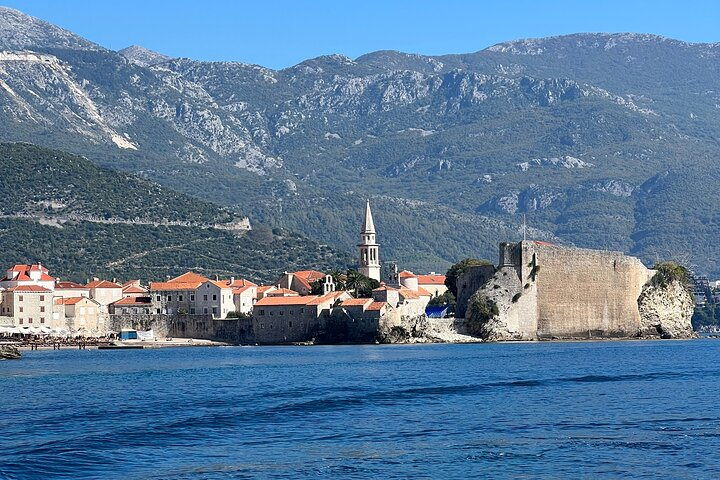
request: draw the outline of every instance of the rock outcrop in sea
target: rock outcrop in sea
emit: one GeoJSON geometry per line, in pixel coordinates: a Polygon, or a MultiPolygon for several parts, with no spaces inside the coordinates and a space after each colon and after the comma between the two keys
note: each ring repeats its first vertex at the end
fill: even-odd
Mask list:
{"type": "Polygon", "coordinates": [[[0,359],[20,359],[22,355],[17,347],[10,345],[0,345],[0,359]]]}

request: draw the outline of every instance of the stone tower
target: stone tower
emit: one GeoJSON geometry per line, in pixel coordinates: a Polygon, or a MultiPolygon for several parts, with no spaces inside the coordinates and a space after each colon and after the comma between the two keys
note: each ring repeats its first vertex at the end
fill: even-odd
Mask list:
{"type": "Polygon", "coordinates": [[[358,272],[370,278],[380,281],[381,275],[381,268],[379,258],[379,244],[376,243],[376,233],[369,202],[369,199],[366,203],[365,214],[361,230],[360,242],[358,245],[360,256],[359,261],[358,272]]]}

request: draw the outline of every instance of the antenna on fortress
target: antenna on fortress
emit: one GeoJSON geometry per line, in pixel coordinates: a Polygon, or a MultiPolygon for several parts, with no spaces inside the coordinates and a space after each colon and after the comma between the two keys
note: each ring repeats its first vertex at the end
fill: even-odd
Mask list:
{"type": "Polygon", "coordinates": [[[526,219],[526,214],[523,214],[523,224],[522,228],[523,234],[523,241],[526,241],[526,232],[527,228],[526,219]]]}

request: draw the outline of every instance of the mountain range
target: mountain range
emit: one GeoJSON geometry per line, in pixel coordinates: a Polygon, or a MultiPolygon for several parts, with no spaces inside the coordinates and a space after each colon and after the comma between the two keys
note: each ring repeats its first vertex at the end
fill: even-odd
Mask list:
{"type": "Polygon", "coordinates": [[[124,171],[219,206],[252,222],[297,232],[320,243],[353,252],[365,197],[371,198],[384,260],[397,260],[404,269],[441,271],[458,259],[471,256],[495,259],[497,242],[522,239],[521,225],[525,216],[531,238],[586,247],[619,250],[641,257],[648,264],[672,257],[700,272],[720,276],[717,160],[720,149],[720,44],[693,44],[645,34],[582,34],[507,42],[470,54],[429,56],[382,50],[353,59],[340,55],[322,56],[280,71],[236,62],[206,62],[170,57],[136,46],[114,52],[55,26],[13,10],[0,8],[0,141],[26,142],[78,154],[101,166],[124,171]]]}

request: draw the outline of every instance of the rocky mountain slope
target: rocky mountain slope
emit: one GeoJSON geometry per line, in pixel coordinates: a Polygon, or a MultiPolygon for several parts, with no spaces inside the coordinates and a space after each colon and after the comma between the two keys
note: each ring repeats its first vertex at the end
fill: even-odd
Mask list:
{"type": "Polygon", "coordinates": [[[662,258],[684,258],[699,271],[720,275],[720,249],[712,239],[719,234],[714,166],[720,150],[720,44],[690,44],[656,36],[632,34],[585,34],[503,43],[472,54],[431,57],[384,51],[371,53],[354,60],[338,55],[315,58],[281,71],[234,62],[202,62],[170,58],[136,47],[113,53],[66,31],[11,10],[0,10],[0,139],[31,142],[78,152],[101,165],[129,171],[181,191],[221,204],[257,220],[299,231],[319,241],[353,249],[364,196],[373,198],[386,259],[401,259],[408,268],[439,271],[462,256],[494,257],[497,241],[518,239],[522,213],[536,229],[533,236],[595,248],[615,249],[641,256],[648,264],[662,258]]]}
{"type": "Polygon", "coordinates": [[[191,269],[211,275],[242,275],[261,281],[273,281],[287,268],[343,268],[354,260],[346,255],[284,230],[257,225],[251,230],[247,220],[215,205],[125,174],[99,168],[82,157],[25,144],[0,144],[0,190],[4,193],[0,212],[0,265],[41,261],[57,275],[81,281],[94,275],[123,278],[162,279],[191,269]]]}

